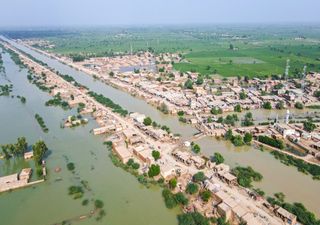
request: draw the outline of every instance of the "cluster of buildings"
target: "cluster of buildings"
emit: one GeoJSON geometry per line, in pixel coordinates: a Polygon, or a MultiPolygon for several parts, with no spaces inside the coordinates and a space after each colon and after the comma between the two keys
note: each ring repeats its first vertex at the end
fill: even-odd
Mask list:
{"type": "MultiPolygon", "coordinates": [[[[320,126],[317,126],[315,130],[311,132],[304,131],[304,124],[299,122],[290,124],[288,119],[289,117],[289,111],[288,109],[285,122],[281,122],[277,121],[273,124],[267,125],[260,125],[248,127],[242,127],[234,128],[233,132],[238,134],[243,135],[248,132],[252,134],[256,138],[261,135],[267,136],[271,137],[275,139],[281,140],[299,150],[308,154],[308,156],[304,157],[300,157],[310,162],[314,162],[318,163],[320,159],[320,135],[319,137],[320,130],[320,126]]],[[[316,124],[320,125],[319,123],[315,123],[316,124]]]]}
{"type": "Polygon", "coordinates": [[[301,103],[305,106],[314,105],[319,105],[319,99],[313,95],[320,87],[320,74],[316,73],[310,73],[306,75],[304,79],[291,79],[287,80],[271,79],[240,79],[236,77],[225,78],[213,77],[209,79],[204,79],[203,83],[197,85],[197,80],[200,75],[192,72],[182,73],[172,70],[172,63],[182,61],[178,54],[162,54],[156,57],[153,56],[149,53],[144,53],[144,56],[131,55],[113,58],[106,60],[99,58],[89,59],[101,62],[104,69],[98,69],[85,67],[82,63],[70,63],[72,66],[98,77],[105,82],[141,98],[158,107],[164,104],[170,114],[176,114],[180,111],[184,112],[188,119],[187,122],[193,123],[204,133],[210,135],[222,135],[226,130],[219,124],[215,123],[216,118],[210,113],[213,107],[222,111],[220,112],[233,112],[236,105],[240,105],[242,109],[252,110],[262,108],[268,103],[273,108],[294,108],[296,103],[301,103]],[[132,57],[145,57],[147,61],[157,62],[157,71],[146,70],[142,70],[138,72],[132,70],[122,71],[113,68],[115,65],[122,64],[119,62],[132,64],[132,57]],[[193,89],[188,89],[184,85],[188,79],[193,83],[193,89]],[[209,117],[214,118],[211,123],[207,122],[209,117]],[[118,61],[116,63],[107,61],[112,59],[118,61]]]}
{"type": "MultiPolygon", "coordinates": [[[[314,105],[319,105],[319,98],[313,94],[320,89],[320,74],[316,73],[310,73],[306,75],[304,79],[291,79],[287,80],[271,79],[262,79],[256,78],[247,80],[236,78],[227,78],[223,79],[216,77],[205,79],[203,83],[199,85],[196,84],[199,74],[191,72],[183,73],[172,70],[172,63],[182,61],[178,54],[161,54],[155,57],[148,53],[145,54],[149,61],[153,57],[157,64],[158,72],[148,70],[136,72],[132,71],[120,71],[109,68],[104,71],[93,70],[89,69],[89,72],[97,76],[103,81],[144,99],[149,103],[158,106],[165,105],[167,112],[173,114],[177,114],[180,110],[185,113],[186,121],[194,125],[203,133],[207,135],[218,136],[222,136],[229,128],[229,126],[217,122],[219,116],[214,116],[211,112],[212,108],[219,109],[222,113],[234,111],[235,106],[240,105],[242,109],[253,110],[263,108],[266,102],[273,108],[293,108],[297,102],[301,103],[305,106],[314,105]],[[184,88],[184,83],[190,79],[193,83],[193,89],[184,88]],[[114,72],[112,77],[107,71],[114,72]]],[[[297,132],[291,134],[288,128],[284,129],[284,138],[288,138],[293,139],[306,149],[314,156],[318,155],[319,145],[317,132],[309,134],[301,129],[301,125],[295,125],[297,132]],[[291,135],[286,135],[288,131],[291,135]]],[[[125,57],[115,57],[114,60],[131,62],[129,58],[134,56],[130,55],[125,57]]],[[[275,127],[278,133],[282,133],[279,123],[275,127]]],[[[103,62],[109,66],[114,64],[107,61],[103,62]]],[[[80,69],[87,70],[88,68],[81,66],[80,69]]]]}
{"type": "Polygon", "coordinates": [[[129,55],[110,57],[98,57],[87,59],[83,61],[79,62],[74,62],[77,66],[86,68],[91,70],[97,73],[104,74],[108,74],[112,71],[117,72],[123,72],[136,70],[147,71],[155,71],[156,68],[154,59],[150,53],[142,53],[138,55],[129,55]]]}

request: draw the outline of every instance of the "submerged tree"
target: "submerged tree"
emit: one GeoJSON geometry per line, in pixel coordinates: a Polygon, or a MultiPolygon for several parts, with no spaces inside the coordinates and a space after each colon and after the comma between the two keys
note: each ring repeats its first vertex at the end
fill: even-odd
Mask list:
{"type": "Polygon", "coordinates": [[[35,162],[39,164],[41,163],[41,161],[43,158],[48,149],[44,141],[39,141],[35,143],[32,147],[34,158],[35,162]]]}

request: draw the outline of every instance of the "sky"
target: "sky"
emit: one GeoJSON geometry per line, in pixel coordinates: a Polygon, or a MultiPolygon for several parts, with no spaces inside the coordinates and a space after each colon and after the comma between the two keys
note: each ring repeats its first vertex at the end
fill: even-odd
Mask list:
{"type": "Polygon", "coordinates": [[[1,0],[0,23],[1,27],[67,26],[119,25],[186,24],[209,24],[234,23],[320,23],[320,0],[1,0]]]}

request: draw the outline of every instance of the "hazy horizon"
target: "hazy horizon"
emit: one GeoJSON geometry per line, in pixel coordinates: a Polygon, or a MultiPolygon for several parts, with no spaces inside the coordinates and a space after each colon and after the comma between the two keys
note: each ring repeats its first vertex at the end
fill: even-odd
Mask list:
{"type": "Polygon", "coordinates": [[[152,2],[145,0],[137,0],[133,1],[127,0],[108,1],[98,0],[84,1],[86,0],[72,0],[64,1],[60,0],[44,2],[40,0],[13,0],[1,3],[3,11],[0,15],[0,27],[8,28],[11,27],[67,27],[76,26],[80,27],[123,26],[154,26],[205,25],[230,24],[316,24],[320,23],[320,15],[318,12],[320,5],[320,0],[306,0],[302,1],[296,0],[263,0],[259,1],[253,0],[227,0],[223,1],[215,0],[202,0],[198,1],[192,0],[188,2],[181,0],[170,1],[166,0],[153,0],[152,2]]]}

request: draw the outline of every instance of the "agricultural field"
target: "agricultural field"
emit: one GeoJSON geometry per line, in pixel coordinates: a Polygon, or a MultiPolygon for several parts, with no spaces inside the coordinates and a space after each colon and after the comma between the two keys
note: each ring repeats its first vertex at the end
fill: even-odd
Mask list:
{"type": "Polygon", "coordinates": [[[135,27],[119,28],[71,29],[29,31],[21,32],[7,31],[6,35],[15,38],[32,38],[46,40],[55,47],[35,46],[52,52],[67,55],[83,55],[87,57],[108,56],[119,54],[127,54],[131,52],[148,51],[157,53],[172,52],[182,54],[183,60],[179,63],[174,63],[174,69],[181,71],[194,71],[206,75],[217,74],[223,76],[247,76],[251,77],[268,76],[275,74],[283,74],[285,70],[287,59],[291,61],[289,75],[299,77],[305,64],[308,71],[320,71],[320,25],[315,25],[301,26],[303,25],[261,26],[253,25],[231,26],[213,25],[211,26],[187,27],[145,27],[141,28],[135,27]]]}

